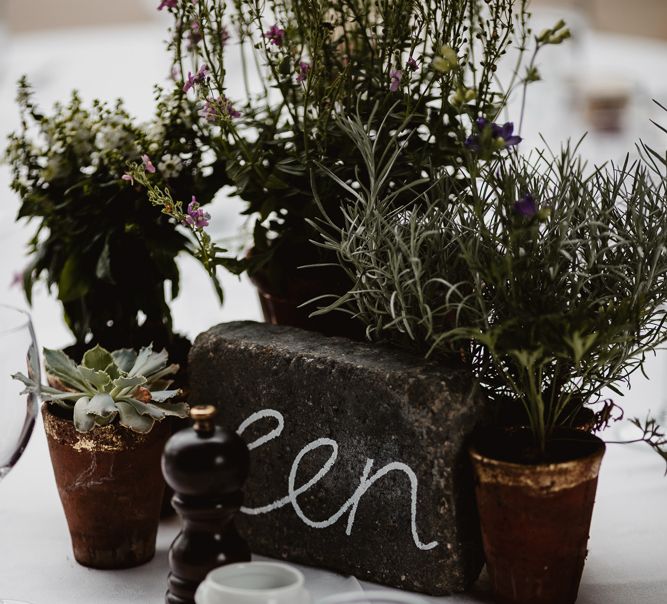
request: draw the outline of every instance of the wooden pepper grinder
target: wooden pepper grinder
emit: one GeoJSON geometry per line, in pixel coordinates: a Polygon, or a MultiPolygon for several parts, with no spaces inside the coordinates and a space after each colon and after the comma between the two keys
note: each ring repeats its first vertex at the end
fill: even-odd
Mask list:
{"type": "Polygon", "coordinates": [[[162,468],[166,481],[174,489],[172,504],[183,521],[183,528],[170,547],[169,556],[170,568],[166,604],[194,604],[194,592],[210,570],[226,564],[250,560],[250,549],[238,533],[233,520],[243,502],[242,487],[249,472],[249,451],[243,439],[235,433],[215,425],[216,408],[211,405],[193,407],[190,413],[195,426],[176,433],[167,442],[162,460],[162,468]]]}

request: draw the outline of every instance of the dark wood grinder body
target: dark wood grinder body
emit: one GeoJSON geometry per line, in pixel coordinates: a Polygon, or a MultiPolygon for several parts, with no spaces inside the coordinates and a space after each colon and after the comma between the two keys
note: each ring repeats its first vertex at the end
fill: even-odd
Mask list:
{"type": "Polygon", "coordinates": [[[167,443],[162,460],[162,468],[165,479],[175,492],[172,503],[183,522],[183,527],[171,546],[169,552],[170,568],[166,604],[194,604],[195,590],[211,570],[222,565],[250,560],[250,551],[246,542],[238,533],[233,520],[243,502],[242,488],[247,478],[249,469],[249,451],[244,441],[235,432],[216,426],[213,420],[216,411],[214,406],[192,407],[191,415],[195,422],[194,427],[175,433],[167,443]]]}

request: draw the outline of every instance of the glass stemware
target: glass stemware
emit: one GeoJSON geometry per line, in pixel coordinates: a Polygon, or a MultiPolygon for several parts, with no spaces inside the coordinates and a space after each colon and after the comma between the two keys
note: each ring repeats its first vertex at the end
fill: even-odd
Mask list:
{"type": "MultiPolygon", "coordinates": [[[[0,303],[0,479],[7,475],[20,458],[31,436],[38,410],[39,400],[39,393],[26,393],[23,383],[13,377],[17,373],[27,373],[37,384],[41,383],[41,373],[38,348],[30,316],[26,312],[0,303]]],[[[0,604],[28,604],[21,601],[0,598],[0,604]]]]}
{"type": "Polygon", "coordinates": [[[38,349],[30,316],[26,312],[0,303],[0,480],[4,477],[16,463],[21,456],[31,435],[38,409],[39,397],[38,393],[24,393],[25,388],[22,382],[12,377],[17,373],[27,371],[29,376],[37,383],[41,383],[41,374],[38,349]]]}

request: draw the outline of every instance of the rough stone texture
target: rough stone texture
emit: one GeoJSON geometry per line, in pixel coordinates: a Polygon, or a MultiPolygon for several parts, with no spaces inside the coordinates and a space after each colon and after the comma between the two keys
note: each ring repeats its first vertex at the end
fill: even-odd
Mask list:
{"type": "Polygon", "coordinates": [[[339,338],[330,338],[295,328],[245,322],[220,324],[198,337],[190,355],[191,404],[217,403],[221,422],[236,429],[255,412],[270,408],[285,418],[281,435],[253,448],[254,441],[278,428],[276,416],[260,419],[242,432],[251,450],[251,472],[246,491],[246,508],[258,509],[282,499],[282,506],[262,514],[243,514],[238,524],[256,553],[330,569],[366,580],[433,595],[462,591],[476,579],[484,561],[465,439],[486,410],[484,400],[470,374],[425,363],[422,359],[402,352],[339,338]],[[404,463],[413,471],[419,486],[414,504],[409,469],[393,466],[373,482],[377,473],[390,463],[404,463]],[[337,457],[326,473],[319,473],[335,452],[337,442],[337,457]],[[304,447],[319,439],[330,439],[304,452],[304,447]],[[291,472],[295,492],[289,497],[291,472]],[[414,505],[416,535],[412,528],[414,505]],[[352,519],[350,534],[345,534],[352,519]]]}

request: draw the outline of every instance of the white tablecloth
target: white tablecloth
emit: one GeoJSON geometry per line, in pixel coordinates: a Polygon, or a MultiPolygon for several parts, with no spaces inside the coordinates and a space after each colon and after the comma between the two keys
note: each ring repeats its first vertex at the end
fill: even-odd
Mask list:
{"type": "MultiPolygon", "coordinates": [[[[157,557],[147,565],[126,571],[97,571],[81,567],[73,561],[65,519],[57,495],[42,428],[39,422],[24,456],[0,486],[0,597],[25,599],[35,604],[157,604],[162,601],[166,583],[168,547],[179,527],[176,519],[164,523],[159,531],[157,557]]],[[[602,470],[589,547],[590,551],[580,592],[579,604],[664,604],[667,600],[667,483],[662,462],[644,447],[610,445],[602,470]]],[[[27,35],[13,39],[8,49],[0,49],[0,137],[17,127],[17,115],[13,105],[14,83],[20,74],[27,73],[35,86],[38,101],[47,107],[56,99],[65,99],[71,88],[78,88],[86,99],[125,97],[130,112],[147,119],[152,111],[152,83],[167,71],[168,62],[160,44],[165,32],[158,26],[27,35]]],[[[192,336],[220,321],[259,318],[259,306],[248,280],[224,276],[227,303],[220,309],[205,275],[192,259],[181,260],[183,276],[182,295],[173,305],[176,328],[192,336]]],[[[667,97],[667,85],[663,78],[667,61],[667,44],[597,35],[589,43],[588,68],[599,66],[630,75],[636,85],[638,107],[648,108],[650,96],[667,97]]],[[[569,108],[566,93],[557,84],[538,84],[529,103],[526,127],[528,142],[535,143],[540,130],[553,141],[583,132],[583,123],[569,108]]],[[[24,249],[31,229],[13,222],[19,202],[8,188],[8,169],[0,167],[0,287],[5,288],[25,262],[24,249]]],[[[70,340],[61,318],[59,306],[40,285],[32,312],[41,346],[60,347],[70,340]]],[[[636,379],[627,398],[630,416],[664,405],[664,357],[662,353],[649,362],[647,370],[653,380],[636,379]]],[[[655,135],[645,127],[648,114],[642,113],[640,122],[625,137],[591,136],[583,149],[594,160],[621,155],[635,134],[655,135]]],[[[314,569],[305,569],[308,587],[316,597],[351,590],[366,590],[370,587],[353,579],[314,569]]],[[[215,235],[223,237],[239,231],[238,202],[221,199],[212,210],[215,235]]],[[[430,598],[432,602],[445,601],[451,604],[486,601],[483,578],[475,591],[446,599],[430,598]]],[[[21,292],[10,288],[2,297],[4,302],[23,304],[21,292]]]]}

